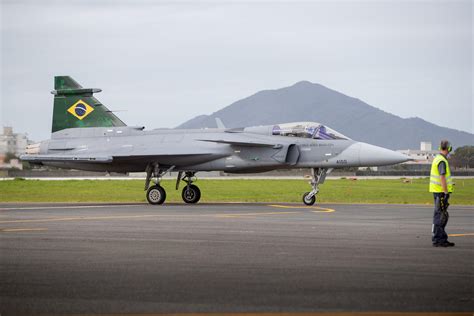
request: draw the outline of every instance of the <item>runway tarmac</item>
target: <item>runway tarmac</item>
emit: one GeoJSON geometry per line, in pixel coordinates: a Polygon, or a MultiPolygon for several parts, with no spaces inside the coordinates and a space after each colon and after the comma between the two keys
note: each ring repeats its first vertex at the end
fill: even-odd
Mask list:
{"type": "Polygon", "coordinates": [[[451,217],[448,226],[451,241],[457,243],[455,248],[432,248],[431,243],[432,206],[396,205],[322,205],[315,208],[296,204],[201,204],[195,205],[173,204],[154,206],[143,204],[124,205],[32,204],[0,204],[0,315],[27,313],[98,313],[277,312],[400,311],[423,312],[472,312],[474,308],[474,207],[454,206],[450,208],[451,217]]]}

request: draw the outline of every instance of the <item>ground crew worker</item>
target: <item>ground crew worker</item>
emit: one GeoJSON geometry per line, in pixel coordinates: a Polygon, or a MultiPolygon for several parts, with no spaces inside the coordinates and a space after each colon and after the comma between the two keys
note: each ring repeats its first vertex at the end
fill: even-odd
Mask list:
{"type": "Polygon", "coordinates": [[[451,175],[451,172],[447,158],[448,154],[453,150],[448,140],[442,140],[440,144],[440,153],[434,159],[431,167],[429,191],[433,193],[435,206],[434,210],[432,230],[432,242],[434,247],[451,247],[455,245],[454,243],[448,241],[448,237],[445,230],[449,217],[447,210],[449,204],[448,202],[450,194],[453,192],[453,183],[451,175]]]}

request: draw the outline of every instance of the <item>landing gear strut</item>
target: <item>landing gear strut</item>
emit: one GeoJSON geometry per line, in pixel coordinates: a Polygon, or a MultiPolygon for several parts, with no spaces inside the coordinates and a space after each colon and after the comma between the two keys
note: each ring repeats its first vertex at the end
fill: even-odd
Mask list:
{"type": "Polygon", "coordinates": [[[319,190],[318,185],[324,183],[326,175],[331,171],[332,171],[332,169],[320,168],[311,168],[311,176],[312,178],[310,183],[312,187],[312,191],[304,193],[303,198],[303,202],[304,204],[309,206],[313,205],[316,201],[316,195],[318,194],[319,190]]]}
{"type": "Polygon", "coordinates": [[[195,172],[185,172],[183,177],[183,172],[180,171],[178,174],[176,186],[176,190],[180,189],[179,188],[179,184],[181,180],[187,183],[187,185],[183,188],[182,193],[182,198],[185,203],[193,204],[197,203],[200,199],[201,195],[201,191],[200,190],[197,186],[192,184],[195,180],[196,182],[195,172]]]}
{"type": "Polygon", "coordinates": [[[163,175],[170,171],[174,169],[174,165],[167,169],[161,169],[158,163],[154,163],[148,165],[146,169],[146,175],[147,173],[145,184],[146,197],[148,202],[153,205],[163,204],[166,199],[166,192],[163,187],[161,187],[160,183],[163,175]],[[154,186],[150,186],[150,182],[154,182],[154,186]]]}

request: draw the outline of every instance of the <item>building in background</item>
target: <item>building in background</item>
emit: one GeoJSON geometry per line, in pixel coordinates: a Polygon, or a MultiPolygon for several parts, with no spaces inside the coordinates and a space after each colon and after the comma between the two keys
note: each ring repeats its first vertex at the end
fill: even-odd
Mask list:
{"type": "Polygon", "coordinates": [[[407,170],[414,171],[428,170],[431,168],[431,164],[434,158],[439,152],[438,150],[432,150],[432,142],[420,142],[420,149],[410,149],[398,150],[396,151],[406,155],[413,159],[413,160],[396,165],[383,166],[379,167],[363,168],[359,168],[359,170],[385,171],[402,170],[409,171],[407,170]]]}
{"type": "Polygon", "coordinates": [[[22,163],[16,158],[25,153],[27,145],[33,143],[27,138],[27,134],[18,133],[14,133],[12,127],[3,127],[2,135],[0,133],[0,168],[5,169],[9,168],[13,168],[22,169],[22,163]]]}
{"type": "Polygon", "coordinates": [[[439,152],[438,150],[432,150],[432,146],[431,142],[421,142],[420,145],[420,149],[418,150],[410,149],[402,150],[398,150],[398,152],[402,153],[409,156],[415,160],[406,162],[405,164],[419,164],[417,165],[424,164],[431,165],[432,162],[434,158],[439,152]]]}

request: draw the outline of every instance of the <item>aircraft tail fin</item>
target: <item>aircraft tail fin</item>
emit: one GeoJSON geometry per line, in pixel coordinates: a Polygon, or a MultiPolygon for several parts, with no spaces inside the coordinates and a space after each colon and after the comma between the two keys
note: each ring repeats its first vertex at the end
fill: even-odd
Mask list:
{"type": "Polygon", "coordinates": [[[221,129],[225,129],[226,128],[221,119],[216,117],[215,119],[217,127],[217,128],[221,129]]]}
{"type": "Polygon", "coordinates": [[[54,90],[50,93],[54,94],[54,103],[52,129],[53,133],[60,130],[68,128],[91,127],[103,127],[126,126],[126,124],[122,121],[105,106],[92,95],[101,91],[100,89],[96,89],[84,88],[72,78],[68,76],[56,76],[54,90]]]}

